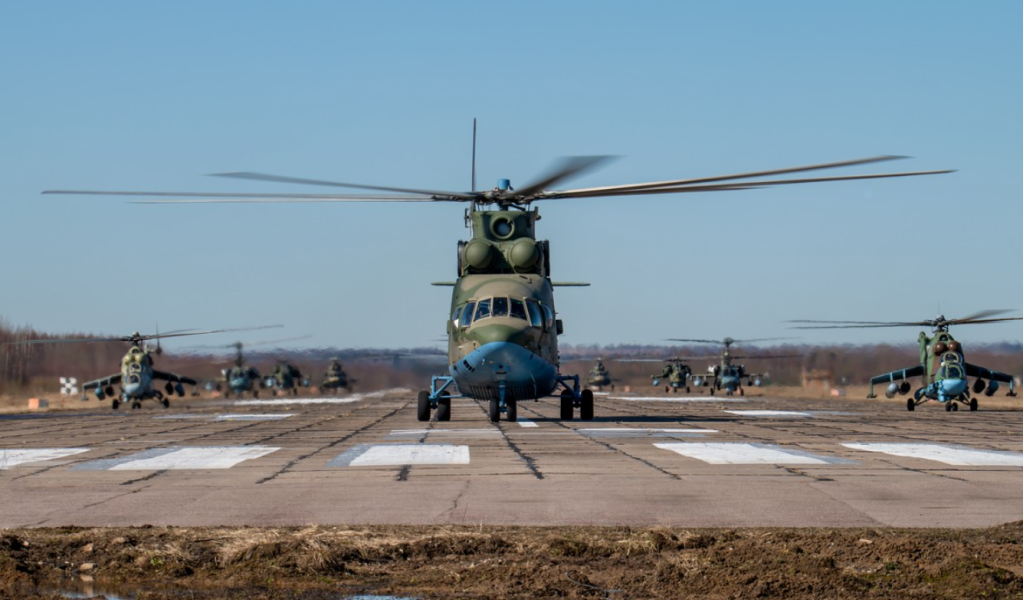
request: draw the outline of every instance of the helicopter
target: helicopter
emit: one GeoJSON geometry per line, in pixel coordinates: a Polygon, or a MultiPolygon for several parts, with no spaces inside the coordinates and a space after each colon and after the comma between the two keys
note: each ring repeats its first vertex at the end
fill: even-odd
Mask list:
{"type": "Polygon", "coordinates": [[[981,324],[1017,320],[1023,317],[989,318],[1010,311],[1002,310],[986,310],[958,319],[948,319],[942,314],[934,319],[914,322],[834,321],[804,320],[787,321],[791,323],[814,324],[794,327],[800,329],[907,327],[931,327],[933,336],[920,332],[918,337],[920,364],[871,378],[867,399],[876,398],[873,385],[888,383],[885,393],[887,399],[908,394],[912,388],[909,378],[921,376],[923,383],[906,402],[907,411],[912,411],[921,404],[931,399],[944,405],[947,412],[958,410],[959,403],[968,406],[970,411],[977,411],[979,401],[970,393],[992,396],[999,389],[999,382],[1008,383],[1009,389],[1006,395],[1012,397],[1016,396],[1013,376],[965,362],[964,346],[949,333],[949,326],[956,325],[981,324]],[[968,377],[977,377],[973,386],[969,386],[968,377]]]}
{"type": "Polygon", "coordinates": [[[278,362],[274,370],[264,380],[264,386],[272,389],[272,393],[274,394],[291,392],[292,396],[297,396],[299,387],[309,387],[310,381],[308,377],[304,377],[299,369],[287,361],[283,360],[278,362]]]}
{"type": "MultiPolygon", "coordinates": [[[[727,395],[737,394],[744,396],[742,381],[746,380],[746,386],[761,386],[762,380],[768,377],[768,373],[749,373],[744,365],[733,364],[733,359],[762,359],[791,358],[802,357],[798,354],[785,355],[738,356],[731,354],[730,349],[733,344],[780,340],[790,338],[768,338],[745,340],[738,340],[728,337],[721,340],[687,339],[669,339],[669,341],[692,343],[717,344],[724,346],[721,356],[719,365],[709,366],[707,376],[691,375],[691,379],[696,387],[707,385],[713,396],[715,391],[725,389],[727,395]]],[[[702,360],[702,358],[691,357],[681,360],[702,360]]]]}
{"type": "Polygon", "coordinates": [[[588,374],[587,381],[587,385],[602,390],[604,386],[610,386],[613,391],[614,387],[610,374],[607,370],[601,358],[598,358],[588,374]]]}
{"type": "Polygon", "coordinates": [[[169,372],[159,371],[154,368],[153,355],[163,354],[159,339],[167,338],[209,334],[243,330],[251,328],[202,331],[183,330],[145,335],[135,332],[128,336],[108,338],[61,339],[51,340],[30,340],[14,343],[25,344],[79,343],[91,343],[120,341],[130,343],[130,348],[121,361],[120,373],[87,382],[82,386],[83,400],[87,400],[87,391],[91,389],[100,402],[110,396],[112,409],[117,410],[122,403],[131,403],[131,409],[139,409],[143,400],[154,399],[167,409],[170,404],[170,398],[174,393],[181,397],[185,395],[184,385],[193,385],[192,397],[198,395],[196,380],[169,372]],[[157,347],[151,352],[144,343],[150,340],[157,340],[157,347]],[[152,386],[158,380],[166,381],[163,391],[152,386]],[[115,394],[114,385],[119,388],[115,394]]]}
{"type": "Polygon", "coordinates": [[[609,156],[568,157],[550,171],[515,190],[508,178],[500,178],[493,190],[476,189],[476,123],[474,119],[470,191],[448,191],[358,184],[248,172],[221,173],[216,176],[245,180],[390,192],[386,194],[303,194],[50,190],[45,193],[164,197],[139,203],[414,202],[468,204],[463,220],[472,233],[469,240],[458,242],[456,281],[433,284],[453,287],[446,329],[448,336],[448,374],[432,376],[430,387],[417,395],[417,420],[428,421],[433,411],[438,422],[451,419],[451,398],[464,397],[488,402],[488,418],[496,423],[504,413],[508,421],[516,421],[518,401],[557,395],[560,399],[560,419],[570,420],[577,409],[582,420],[594,419],[593,391],[581,388],[579,375],[562,374],[556,338],[564,332],[563,321],[555,316],[554,288],[560,286],[584,286],[590,284],[552,280],[550,242],[536,239],[535,226],[541,217],[533,202],[600,197],[744,190],[776,185],[928,175],[952,172],[948,170],[769,180],[759,177],[869,164],[903,157],[885,156],[730,175],[562,190],[550,188],[608,162],[609,156]]]}
{"type": "Polygon", "coordinates": [[[339,358],[333,357],[330,364],[324,374],[320,388],[325,389],[330,389],[336,394],[339,389],[351,390],[351,386],[355,383],[355,379],[349,377],[343,368],[339,358]]]}

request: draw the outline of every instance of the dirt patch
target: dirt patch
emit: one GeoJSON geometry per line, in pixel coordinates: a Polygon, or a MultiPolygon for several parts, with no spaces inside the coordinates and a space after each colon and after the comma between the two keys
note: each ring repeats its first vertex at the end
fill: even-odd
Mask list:
{"type": "Polygon", "coordinates": [[[986,529],[755,529],[440,527],[175,528],[155,527],[97,529],[73,528],[0,531],[0,597],[53,598],[57,589],[80,589],[83,581],[99,590],[115,590],[118,596],[144,598],[338,598],[350,594],[367,593],[426,598],[876,598],[1022,598],[1022,522],[986,529]]]}

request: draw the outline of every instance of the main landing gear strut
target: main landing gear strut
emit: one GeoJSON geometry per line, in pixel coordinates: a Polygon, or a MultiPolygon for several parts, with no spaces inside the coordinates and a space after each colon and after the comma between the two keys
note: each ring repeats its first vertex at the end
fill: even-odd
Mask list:
{"type": "MultiPolygon", "coordinates": [[[[451,395],[448,389],[454,385],[454,379],[449,376],[432,376],[431,389],[420,391],[417,398],[417,420],[423,422],[430,421],[432,411],[436,411],[436,421],[449,421],[451,417],[451,399],[466,397],[462,395],[451,395]]],[[[588,389],[580,390],[579,375],[557,376],[557,384],[563,388],[560,395],[560,420],[572,420],[575,408],[579,410],[579,419],[587,421],[594,419],[594,396],[592,391],[588,389]]],[[[513,422],[517,420],[518,400],[507,397],[505,381],[499,381],[497,398],[493,398],[488,401],[488,417],[491,422],[499,422],[503,412],[507,421],[513,422]]]]}

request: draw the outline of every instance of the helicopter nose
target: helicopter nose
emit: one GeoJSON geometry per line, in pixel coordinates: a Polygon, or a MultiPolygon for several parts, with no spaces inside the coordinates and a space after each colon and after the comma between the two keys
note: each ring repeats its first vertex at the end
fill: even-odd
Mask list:
{"type": "Polygon", "coordinates": [[[955,397],[964,393],[968,386],[966,379],[948,378],[942,380],[940,383],[942,394],[947,397],[955,397]]]}
{"type": "Polygon", "coordinates": [[[493,343],[507,342],[520,345],[526,340],[526,325],[518,327],[503,323],[493,323],[489,324],[476,326],[470,329],[467,336],[476,341],[482,346],[493,343]]]}

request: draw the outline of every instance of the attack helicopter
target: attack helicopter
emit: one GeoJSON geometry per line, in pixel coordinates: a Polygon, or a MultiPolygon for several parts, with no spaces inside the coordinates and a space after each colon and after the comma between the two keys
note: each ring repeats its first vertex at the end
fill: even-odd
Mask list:
{"type": "Polygon", "coordinates": [[[167,409],[173,394],[183,397],[185,393],[184,385],[193,385],[192,396],[198,395],[196,380],[170,372],[159,371],[154,368],[153,354],[163,354],[160,339],[254,329],[258,328],[225,329],[205,331],[184,330],[146,335],[135,332],[128,336],[108,338],[61,339],[49,340],[29,340],[15,343],[22,344],[90,343],[122,341],[130,344],[130,348],[122,359],[120,373],[87,382],[82,386],[83,400],[87,400],[87,391],[91,389],[100,402],[110,396],[112,409],[117,410],[122,403],[131,403],[131,409],[139,409],[143,400],[154,399],[167,409]],[[150,340],[157,340],[157,347],[151,351],[144,343],[150,340]],[[165,380],[164,390],[157,389],[152,385],[158,380],[165,380]],[[113,386],[118,386],[116,393],[113,386]]]}
{"type": "Polygon", "coordinates": [[[609,156],[569,157],[548,173],[515,190],[505,177],[491,190],[476,189],[476,123],[474,119],[471,191],[451,191],[356,184],[249,172],[222,173],[217,176],[242,180],[383,191],[391,194],[298,194],[53,190],[46,193],[165,197],[139,203],[414,202],[469,204],[464,217],[472,237],[458,244],[457,281],[435,283],[453,288],[446,328],[448,335],[448,374],[432,376],[430,389],[419,392],[417,399],[417,419],[427,422],[434,410],[437,421],[451,420],[451,398],[460,396],[488,402],[488,417],[497,422],[504,412],[508,421],[516,420],[518,402],[557,394],[560,398],[560,419],[572,419],[577,408],[581,419],[588,420],[594,417],[593,392],[581,388],[579,375],[561,374],[557,338],[564,330],[562,320],[555,317],[554,287],[586,285],[552,280],[550,243],[536,239],[535,224],[541,217],[533,202],[616,196],[745,190],[777,185],[942,174],[949,170],[767,180],[760,177],[876,163],[903,157],[883,156],[846,161],[720,176],[561,190],[550,188],[608,162],[609,156]]]}
{"type": "MultiPolygon", "coordinates": [[[[691,343],[715,344],[724,346],[721,355],[719,365],[709,366],[706,376],[696,375],[690,375],[693,384],[698,387],[708,385],[710,393],[714,396],[715,391],[724,389],[727,395],[737,394],[744,396],[742,382],[746,380],[746,386],[761,386],[762,380],[768,378],[768,373],[749,373],[744,365],[733,364],[732,360],[741,359],[763,359],[796,358],[803,356],[798,354],[777,355],[740,356],[731,354],[731,345],[738,343],[748,343],[779,340],[791,338],[768,338],[744,340],[738,340],[727,337],[721,340],[687,339],[669,339],[668,341],[691,343]]],[[[702,358],[690,357],[682,360],[696,361],[702,358]]]]}
{"type": "Polygon", "coordinates": [[[290,392],[293,396],[297,396],[299,387],[309,387],[310,381],[308,377],[304,377],[299,369],[287,361],[283,360],[276,365],[274,370],[265,378],[264,383],[265,387],[271,388],[274,395],[290,392]]]}
{"type": "Polygon", "coordinates": [[[892,327],[931,327],[933,336],[920,332],[918,338],[920,364],[871,378],[867,399],[876,398],[873,385],[888,383],[885,393],[887,399],[908,394],[912,388],[909,379],[920,376],[923,383],[906,402],[907,411],[914,411],[919,404],[932,400],[944,405],[947,412],[958,410],[959,403],[968,406],[970,411],[977,411],[979,401],[970,393],[992,396],[999,389],[999,382],[1008,383],[1009,389],[1006,395],[1012,397],[1016,396],[1013,376],[965,362],[964,346],[949,333],[949,326],[956,325],[982,324],[1007,321],[1019,321],[1023,317],[988,318],[1011,311],[1001,310],[986,310],[958,319],[948,319],[942,314],[934,319],[912,322],[842,321],[796,320],[787,322],[804,324],[793,329],[871,328],[892,327]],[[977,377],[973,386],[969,386],[968,377],[977,377]]]}

